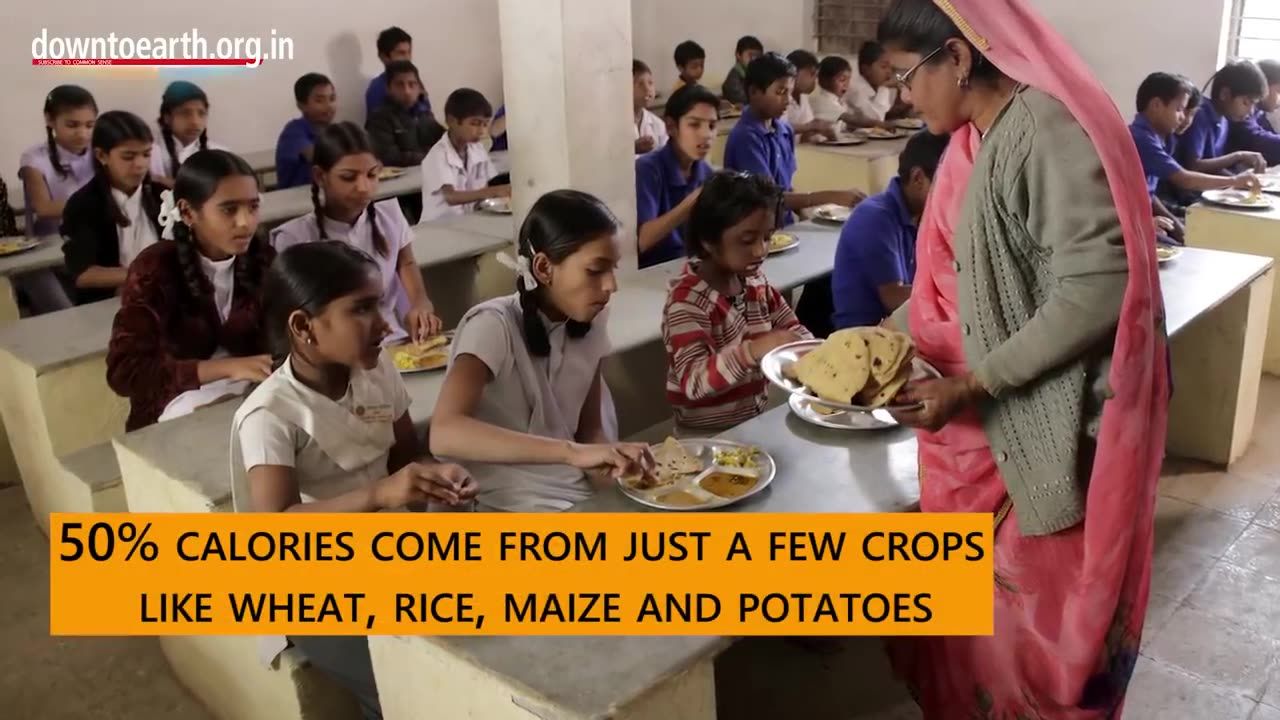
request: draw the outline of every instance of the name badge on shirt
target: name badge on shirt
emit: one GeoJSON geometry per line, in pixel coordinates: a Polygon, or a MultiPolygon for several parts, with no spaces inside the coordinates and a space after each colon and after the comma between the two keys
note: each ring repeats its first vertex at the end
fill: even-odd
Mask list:
{"type": "Polygon", "coordinates": [[[392,405],[388,404],[379,404],[377,405],[357,405],[354,411],[357,418],[367,423],[390,423],[394,421],[392,405]]]}

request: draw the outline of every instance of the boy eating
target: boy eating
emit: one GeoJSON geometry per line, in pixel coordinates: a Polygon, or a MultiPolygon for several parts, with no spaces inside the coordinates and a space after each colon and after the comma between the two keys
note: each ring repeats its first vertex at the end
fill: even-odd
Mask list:
{"type": "MultiPolygon", "coordinates": [[[[396,61],[412,62],[412,37],[401,28],[393,26],[382,31],[377,38],[376,45],[379,58],[385,67],[396,61]]],[[[388,93],[387,73],[385,71],[371,80],[365,95],[366,109],[366,118],[370,117],[384,102],[388,93]]],[[[418,113],[432,114],[428,96],[424,89],[416,101],[419,107],[415,108],[418,113]]]]}
{"type": "Polygon", "coordinates": [[[382,105],[369,116],[367,128],[379,161],[390,167],[410,167],[420,164],[428,152],[442,137],[444,129],[429,111],[424,111],[418,100],[422,97],[422,87],[418,71],[410,61],[393,61],[386,66],[387,95],[382,105]]]}
{"type": "Polygon", "coordinates": [[[727,139],[724,161],[726,169],[762,175],[772,180],[783,192],[784,203],[788,211],[783,224],[788,224],[794,219],[790,212],[826,204],[835,204],[853,207],[866,196],[856,191],[829,191],[810,193],[791,192],[793,176],[797,168],[793,129],[784,119],[794,87],[795,69],[783,56],[768,52],[750,63],[745,76],[745,84],[748,94],[748,105],[727,139]]]}
{"type": "Polygon", "coordinates": [[[1229,149],[1259,152],[1269,165],[1280,164],[1280,126],[1276,125],[1280,118],[1280,62],[1273,60],[1264,60],[1257,64],[1266,80],[1267,92],[1258,103],[1257,110],[1240,122],[1232,122],[1229,139],[1229,149]]]}
{"type": "Polygon", "coordinates": [[[670,139],[663,148],[637,159],[635,165],[636,179],[639,268],[643,268],[686,256],[682,230],[703,185],[713,172],[706,159],[715,138],[719,115],[719,99],[710,91],[698,85],[690,85],[677,90],[666,103],[664,114],[670,139]]]}
{"type": "Polygon", "coordinates": [[[835,139],[834,124],[817,120],[811,105],[809,95],[815,91],[820,63],[814,54],[805,50],[795,50],[787,56],[787,60],[796,67],[796,76],[792,98],[785,118],[801,142],[812,142],[817,136],[827,136],[835,139]]]}
{"type": "Polygon", "coordinates": [[[858,72],[851,75],[851,83],[844,99],[847,106],[855,115],[860,127],[885,127],[887,119],[904,114],[905,107],[900,107],[898,93],[893,81],[893,70],[884,48],[875,41],[868,41],[861,46],[858,59],[858,72]]]}
{"type": "Polygon", "coordinates": [[[823,59],[819,65],[817,77],[818,86],[811,95],[810,102],[816,120],[837,129],[846,128],[851,129],[861,127],[886,127],[886,123],[865,121],[847,106],[845,99],[848,94],[853,75],[853,69],[849,62],[841,57],[833,55],[823,59]]]}
{"type": "Polygon", "coordinates": [[[324,75],[317,73],[308,73],[299,78],[294,85],[295,100],[301,116],[285,124],[278,138],[275,155],[277,180],[277,188],[282,189],[310,184],[312,177],[311,163],[313,147],[320,131],[334,120],[336,109],[336,94],[332,82],[324,75]]]}
{"type": "Polygon", "coordinates": [[[674,61],[678,70],[679,76],[672,90],[673,93],[686,85],[695,85],[699,84],[704,73],[706,52],[697,42],[690,40],[686,40],[677,45],[674,52],[674,61]]]}
{"type": "Polygon", "coordinates": [[[664,122],[646,108],[654,100],[656,93],[652,72],[646,64],[639,60],[633,60],[633,119],[635,131],[635,154],[644,154],[663,146],[668,140],[664,122]]]}
{"type": "Polygon", "coordinates": [[[460,88],[449,95],[445,107],[447,132],[426,155],[421,164],[423,177],[421,222],[425,222],[450,215],[462,215],[470,211],[477,202],[491,198],[510,197],[510,184],[488,186],[495,173],[481,141],[486,137],[493,113],[492,107],[482,94],[473,89],[460,88]]]}
{"type": "Polygon", "coordinates": [[[1197,113],[1191,126],[1178,142],[1178,161],[1186,169],[1200,173],[1219,174],[1239,166],[1258,171],[1266,170],[1266,163],[1261,154],[1250,151],[1228,152],[1229,123],[1243,121],[1252,114],[1256,105],[1267,93],[1266,78],[1255,64],[1249,61],[1238,61],[1227,64],[1215,75],[1209,96],[1197,113]]]}
{"type": "Polygon", "coordinates": [[[749,99],[745,84],[746,68],[765,52],[761,41],[753,36],[743,36],[738,40],[735,51],[736,64],[729,72],[722,86],[722,97],[727,101],[735,106],[741,107],[746,105],[749,99]]]}

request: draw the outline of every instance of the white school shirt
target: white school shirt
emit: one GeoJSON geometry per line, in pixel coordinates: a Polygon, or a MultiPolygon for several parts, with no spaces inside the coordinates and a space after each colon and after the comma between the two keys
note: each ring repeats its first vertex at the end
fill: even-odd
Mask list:
{"type": "Polygon", "coordinates": [[[810,95],[810,105],[814,118],[820,121],[831,123],[838,123],[847,110],[841,98],[833,93],[821,87],[817,87],[810,95]]]}
{"type": "MultiPolygon", "coordinates": [[[[478,421],[516,432],[569,441],[575,438],[585,401],[604,357],[608,354],[607,309],[595,318],[592,331],[580,339],[569,338],[566,323],[552,323],[540,316],[550,338],[551,356],[543,358],[532,356],[525,342],[518,293],[485,301],[468,312],[459,325],[452,348],[452,360],[466,353],[482,361],[492,374],[472,415],[478,421]]],[[[479,484],[477,502],[479,509],[519,512],[560,511],[589,498],[594,491],[581,470],[566,465],[517,465],[460,461],[479,484]]],[[[612,402],[602,401],[602,413],[612,413],[612,402]]],[[[607,434],[614,421],[606,416],[603,424],[607,434]]]]}
{"type": "MultiPolygon", "coordinates": [[[[388,475],[389,453],[395,442],[393,423],[407,411],[411,402],[400,375],[385,352],[374,369],[353,368],[346,394],[336,402],[298,382],[289,359],[250,394],[234,416],[231,440],[232,508],[237,512],[254,512],[247,472],[259,465],[291,466],[303,502],[331,498],[375,482],[388,475]]],[[[260,637],[260,658],[269,666],[288,645],[284,636],[260,637]]]]}
{"type": "MultiPolygon", "coordinates": [[[[362,213],[354,224],[350,225],[325,217],[324,222],[326,239],[344,241],[369,255],[377,265],[381,274],[383,290],[380,300],[380,312],[392,331],[383,344],[392,344],[406,339],[408,335],[401,320],[409,309],[409,301],[397,271],[399,253],[413,242],[414,234],[396,199],[392,198],[372,204],[378,230],[386,242],[388,252],[385,256],[374,247],[369,211],[362,213]]],[[[320,241],[320,232],[314,212],[287,222],[271,232],[271,243],[278,253],[294,245],[320,241]]]]}
{"type": "Polygon", "coordinates": [[[486,188],[490,179],[495,175],[486,149],[479,143],[471,143],[466,147],[467,157],[465,162],[454,147],[446,133],[427,154],[420,165],[423,175],[422,202],[423,207],[420,223],[452,215],[462,215],[472,210],[473,204],[449,206],[440,190],[448,184],[458,191],[472,191],[486,188]]]}
{"type": "Polygon", "coordinates": [[[815,116],[810,99],[810,94],[801,93],[798,101],[794,100],[789,106],[787,111],[786,120],[793,128],[805,125],[814,121],[815,116]]]}
{"type": "MultiPolygon", "coordinates": [[[[162,140],[153,143],[150,165],[150,173],[152,177],[165,177],[172,178],[175,174],[171,165],[171,157],[164,143],[162,140]]],[[[181,141],[175,136],[174,145],[180,165],[201,149],[199,138],[187,145],[182,145],[181,141]]],[[[229,148],[213,142],[209,141],[206,149],[215,150],[229,150],[229,148]]]]}
{"type": "MultiPolygon", "coordinates": [[[[227,397],[243,395],[250,387],[250,382],[224,378],[203,385],[199,388],[181,393],[168,403],[159,418],[160,423],[189,414],[202,407],[227,397]]],[[[234,292],[234,256],[221,261],[213,261],[200,254],[199,259],[203,273],[214,289],[214,303],[221,321],[225,322],[230,314],[234,292]]],[[[229,357],[230,353],[226,349],[218,347],[210,359],[229,357]]]]}
{"type": "Polygon", "coordinates": [[[850,111],[862,119],[869,121],[883,122],[896,103],[898,93],[897,89],[885,86],[875,90],[861,73],[855,72],[848,92],[845,97],[845,102],[850,111]]]}
{"type": "Polygon", "coordinates": [[[663,120],[649,110],[645,109],[639,123],[635,125],[635,141],[645,137],[652,137],[655,141],[655,149],[661,149],[668,141],[669,137],[663,120]]]}
{"type": "Polygon", "coordinates": [[[120,267],[128,268],[134,259],[145,249],[159,240],[152,218],[146,217],[142,203],[143,187],[141,183],[130,196],[113,187],[111,191],[114,200],[130,223],[128,227],[118,227],[120,267]]]}

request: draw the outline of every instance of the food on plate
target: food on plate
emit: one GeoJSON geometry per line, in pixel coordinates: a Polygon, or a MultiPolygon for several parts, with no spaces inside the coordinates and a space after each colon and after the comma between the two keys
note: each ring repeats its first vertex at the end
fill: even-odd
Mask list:
{"type": "Polygon", "coordinates": [[[673,490],[655,498],[656,502],[671,507],[696,507],[705,504],[703,500],[692,494],[683,490],[673,490]]]}
{"type": "Polygon", "coordinates": [[[808,402],[808,407],[817,414],[821,416],[828,417],[842,413],[844,411],[814,402],[808,402]]]}
{"type": "Polygon", "coordinates": [[[736,468],[749,471],[757,469],[759,465],[757,458],[760,452],[757,447],[725,447],[714,452],[714,465],[726,468],[736,468]]]}
{"type": "Polygon", "coordinates": [[[813,211],[817,218],[839,222],[845,222],[850,216],[852,209],[839,205],[829,204],[820,206],[813,211]]]}
{"type": "Polygon", "coordinates": [[[759,478],[737,473],[713,472],[700,479],[699,484],[704,490],[722,498],[736,498],[745,495],[759,482],[759,478]]]}
{"type": "Polygon", "coordinates": [[[862,327],[837,331],[820,345],[783,370],[784,376],[803,385],[822,400],[878,408],[889,404],[911,377],[914,347],[907,335],[879,327],[862,327]]]}
{"type": "Polygon", "coordinates": [[[402,371],[432,370],[442,368],[448,364],[449,354],[447,347],[450,339],[444,335],[437,335],[421,343],[409,343],[395,347],[392,356],[395,366],[402,371]]]}
{"type": "Polygon", "coordinates": [[[378,173],[378,179],[383,180],[392,179],[404,175],[406,171],[402,168],[392,167],[382,167],[378,173]]]}
{"type": "Polygon", "coordinates": [[[897,130],[892,130],[881,128],[869,128],[866,132],[867,137],[885,139],[901,137],[901,133],[897,130]]]}
{"type": "Polygon", "coordinates": [[[482,208],[489,211],[497,213],[511,213],[510,198],[501,197],[499,198],[493,198],[483,201],[482,208]]]}
{"type": "Polygon", "coordinates": [[[1158,246],[1156,252],[1158,261],[1163,262],[1171,260],[1181,254],[1181,250],[1177,248],[1165,246],[1158,246]]]}
{"type": "Polygon", "coordinates": [[[787,233],[778,232],[773,234],[770,238],[770,250],[775,251],[785,249],[798,242],[795,237],[787,233]]]}
{"type": "Polygon", "coordinates": [[[922,129],[925,124],[923,120],[919,118],[904,118],[896,121],[895,124],[897,127],[909,129],[922,129]]]}
{"type": "Polygon", "coordinates": [[[643,490],[672,485],[682,479],[695,475],[703,470],[703,463],[693,455],[675,438],[669,437],[653,451],[655,466],[653,474],[627,477],[622,480],[632,488],[643,490]]]}
{"type": "Polygon", "coordinates": [[[29,244],[29,241],[21,239],[0,242],[0,255],[13,253],[26,248],[29,244]]]}

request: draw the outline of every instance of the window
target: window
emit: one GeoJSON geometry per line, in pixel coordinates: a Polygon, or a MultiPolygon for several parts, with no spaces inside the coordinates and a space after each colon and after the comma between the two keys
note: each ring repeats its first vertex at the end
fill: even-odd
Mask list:
{"type": "Polygon", "coordinates": [[[1232,0],[1232,15],[1230,19],[1228,49],[1231,56],[1255,60],[1270,59],[1280,59],[1280,0],[1232,0]]]}
{"type": "Polygon", "coordinates": [[[814,29],[819,53],[829,54],[855,55],[863,42],[875,39],[877,26],[893,0],[814,0],[814,29]]]}

